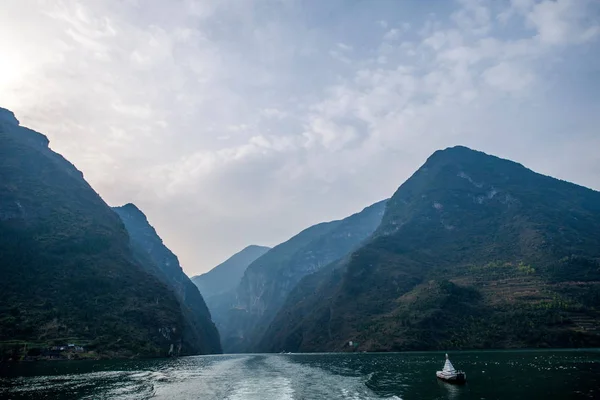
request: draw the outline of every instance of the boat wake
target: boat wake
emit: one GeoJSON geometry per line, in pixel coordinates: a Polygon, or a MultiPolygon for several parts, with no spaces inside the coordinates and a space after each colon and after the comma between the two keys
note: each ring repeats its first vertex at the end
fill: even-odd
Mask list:
{"type": "Polygon", "coordinates": [[[394,400],[401,399],[395,396],[387,397],[378,395],[366,384],[373,374],[357,375],[343,370],[333,371],[294,360],[297,355],[235,355],[231,356],[201,356],[175,359],[159,365],[147,365],[148,369],[144,369],[144,364],[134,365],[130,370],[77,373],[49,376],[22,377],[11,380],[11,385],[0,385],[0,396],[7,393],[12,399],[49,398],[71,399],[178,400],[195,400],[199,398],[210,400],[298,400],[302,399],[365,400],[388,398],[394,400]]]}
{"type": "MultiPolygon", "coordinates": [[[[269,400],[332,399],[370,400],[384,398],[377,395],[364,384],[369,376],[346,376],[333,374],[322,369],[294,362],[294,355],[249,355],[247,356],[234,356],[225,360],[177,382],[156,385],[156,399],[197,399],[200,392],[203,399],[254,400],[252,399],[269,400]]],[[[400,399],[397,397],[386,397],[390,399],[400,399]]],[[[182,372],[180,367],[178,373],[182,372]]]]}

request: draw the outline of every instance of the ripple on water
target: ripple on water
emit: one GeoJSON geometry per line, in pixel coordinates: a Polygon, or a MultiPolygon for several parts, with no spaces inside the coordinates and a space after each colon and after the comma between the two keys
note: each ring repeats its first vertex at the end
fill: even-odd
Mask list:
{"type": "Polygon", "coordinates": [[[289,379],[282,377],[277,377],[273,379],[260,378],[241,380],[243,381],[237,383],[237,387],[233,391],[227,398],[230,400],[286,400],[294,400],[294,392],[289,379]]]}
{"type": "Polygon", "coordinates": [[[0,377],[0,397],[14,400],[45,399],[69,400],[73,399],[184,400],[292,399],[296,400],[319,399],[337,400],[344,399],[453,399],[508,398],[513,400],[535,398],[556,400],[566,398],[597,399],[600,385],[600,352],[456,352],[452,355],[456,365],[466,370],[470,378],[469,383],[461,388],[435,379],[434,372],[443,360],[443,353],[268,355],[202,356],[167,360],[150,360],[125,363],[119,362],[84,364],[56,363],[43,370],[43,364],[31,364],[37,374],[14,373],[11,377],[0,377]]]}
{"type": "Polygon", "coordinates": [[[13,381],[13,385],[4,390],[0,389],[0,393],[10,393],[12,399],[26,398],[47,399],[131,399],[140,400],[152,398],[154,391],[152,380],[147,378],[151,373],[144,371],[103,371],[90,373],[20,378],[13,381]]]}

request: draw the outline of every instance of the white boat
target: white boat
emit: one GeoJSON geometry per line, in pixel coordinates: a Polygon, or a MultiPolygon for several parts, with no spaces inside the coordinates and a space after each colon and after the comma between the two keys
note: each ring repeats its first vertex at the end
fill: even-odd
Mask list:
{"type": "Polygon", "coordinates": [[[441,379],[450,383],[466,383],[466,374],[462,371],[456,370],[452,364],[449,359],[448,354],[446,354],[446,360],[442,371],[437,371],[436,374],[437,378],[441,379]]]}

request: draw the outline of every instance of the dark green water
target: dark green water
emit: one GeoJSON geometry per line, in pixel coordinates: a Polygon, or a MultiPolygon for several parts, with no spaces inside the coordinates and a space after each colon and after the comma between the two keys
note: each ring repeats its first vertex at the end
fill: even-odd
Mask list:
{"type": "Polygon", "coordinates": [[[25,363],[0,366],[0,398],[13,399],[165,399],[173,400],[196,399],[308,399],[510,399],[600,399],[600,350],[556,350],[552,351],[479,351],[450,353],[454,366],[467,372],[468,383],[463,386],[454,386],[438,381],[435,377],[435,371],[443,367],[444,353],[348,354],[238,355],[188,357],[177,359],[130,361],[76,361],[25,363]]]}

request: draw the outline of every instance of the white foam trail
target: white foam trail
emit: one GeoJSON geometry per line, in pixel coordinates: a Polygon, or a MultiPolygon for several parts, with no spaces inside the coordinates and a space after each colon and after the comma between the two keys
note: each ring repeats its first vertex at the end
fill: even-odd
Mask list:
{"type": "MultiPolygon", "coordinates": [[[[156,369],[154,364],[149,364],[150,368],[125,371],[107,371],[77,374],[21,378],[15,379],[16,386],[10,388],[10,392],[30,398],[33,393],[52,393],[57,396],[77,394],[81,399],[108,400],[118,399],[129,400],[195,400],[199,399],[214,400],[292,400],[317,399],[340,400],[369,400],[382,399],[365,384],[371,375],[354,375],[352,370],[345,368],[333,371],[295,361],[293,356],[261,355],[240,355],[236,356],[204,357],[190,357],[170,361],[156,369]]],[[[399,396],[382,398],[401,400],[399,396]]],[[[4,394],[0,389],[0,398],[4,394]]]]}
{"type": "Polygon", "coordinates": [[[248,379],[239,382],[239,385],[229,397],[228,395],[228,400],[294,400],[294,392],[289,379],[282,377],[277,377],[273,379],[268,379],[268,377],[260,377],[262,378],[248,379]]]}

